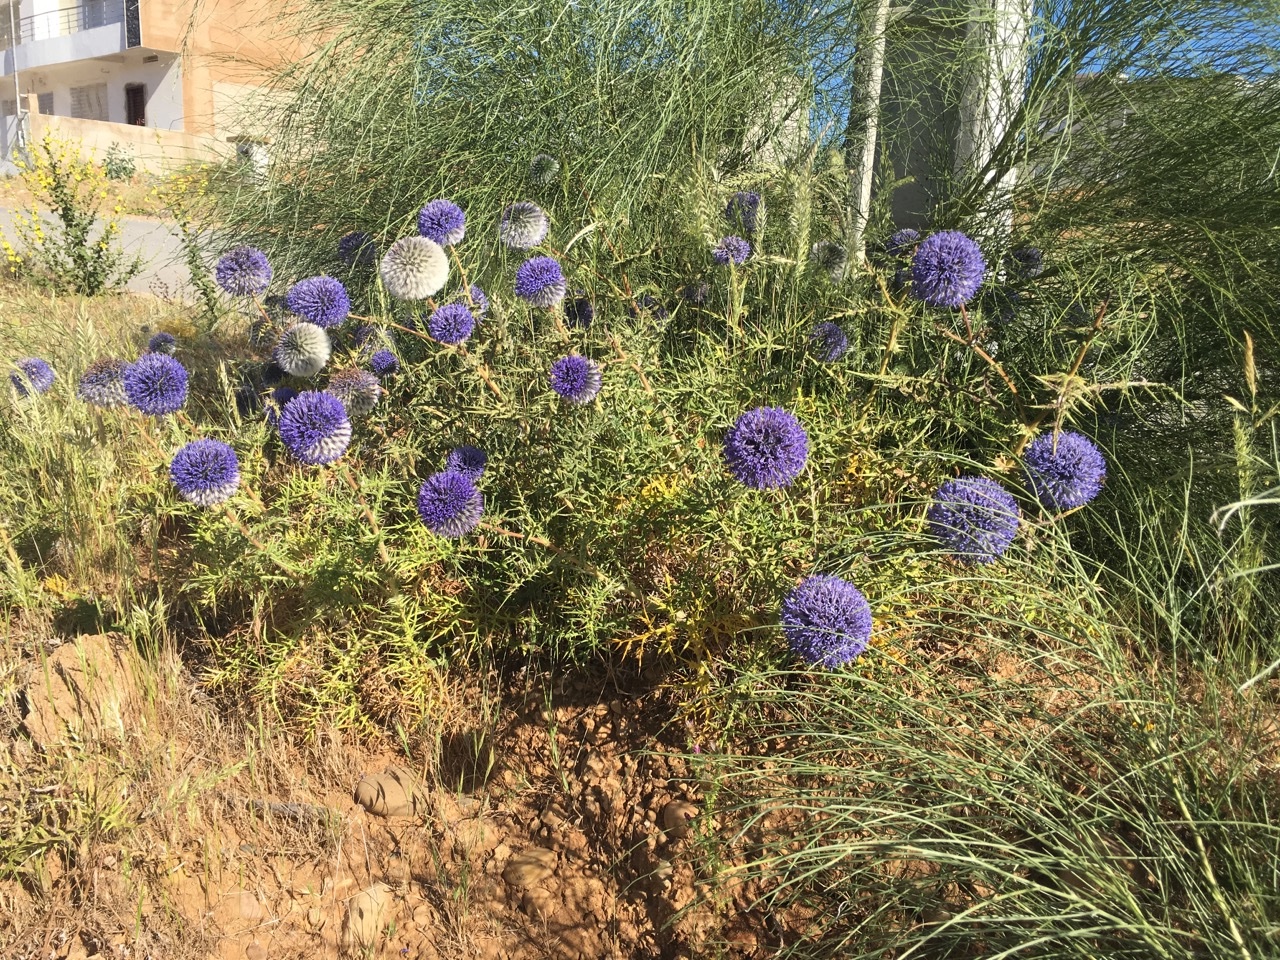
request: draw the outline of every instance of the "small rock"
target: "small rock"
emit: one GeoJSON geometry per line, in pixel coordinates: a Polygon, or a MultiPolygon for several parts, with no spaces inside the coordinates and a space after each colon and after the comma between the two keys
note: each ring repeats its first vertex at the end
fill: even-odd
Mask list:
{"type": "Polygon", "coordinates": [[[661,816],[663,828],[673,839],[682,839],[688,836],[690,832],[689,822],[698,815],[698,808],[686,801],[675,800],[668,803],[663,807],[661,816]]]}
{"type": "Polygon", "coordinates": [[[314,931],[319,931],[323,927],[325,919],[323,912],[317,907],[313,907],[308,911],[307,918],[308,923],[314,931]]]}
{"type": "Polygon", "coordinates": [[[503,873],[503,878],[509,886],[528,888],[537,884],[551,875],[556,863],[556,855],[554,851],[540,847],[531,847],[514,856],[508,861],[503,873]]]}
{"type": "Polygon", "coordinates": [[[348,911],[346,925],[346,934],[348,945],[363,950],[367,950],[377,945],[383,925],[383,915],[390,901],[390,888],[381,883],[375,883],[348,900],[348,911]]]}
{"type": "Polygon", "coordinates": [[[670,861],[663,859],[659,859],[653,873],[658,880],[667,880],[673,875],[674,871],[673,865],[670,861]]]}
{"type": "Polygon", "coordinates": [[[385,817],[409,817],[426,813],[427,801],[425,793],[412,774],[400,767],[388,767],[383,773],[363,777],[355,787],[354,800],[372,814],[385,817]]]}
{"type": "Polygon", "coordinates": [[[524,891],[521,901],[522,911],[533,920],[544,922],[552,915],[554,907],[554,900],[548,892],[539,887],[530,887],[524,891]]]}
{"type": "Polygon", "coordinates": [[[267,956],[267,952],[263,946],[256,941],[249,944],[245,949],[246,960],[266,960],[267,956]]]}

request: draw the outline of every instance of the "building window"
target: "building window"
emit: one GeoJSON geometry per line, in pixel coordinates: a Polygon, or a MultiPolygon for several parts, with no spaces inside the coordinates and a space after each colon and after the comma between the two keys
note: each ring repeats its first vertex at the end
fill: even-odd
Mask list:
{"type": "Polygon", "coordinates": [[[107,109],[107,85],[104,83],[71,88],[71,116],[75,118],[103,121],[108,120],[107,109]]]}
{"type": "Polygon", "coordinates": [[[17,116],[17,101],[13,99],[5,99],[0,102],[0,112],[5,117],[17,116]]]}
{"type": "Polygon", "coordinates": [[[124,89],[126,100],[126,113],[125,122],[133,125],[146,126],[146,89],[144,84],[126,84],[124,89]]]}
{"type": "Polygon", "coordinates": [[[54,97],[52,92],[37,94],[37,107],[40,114],[49,116],[54,115],[54,97]]]}

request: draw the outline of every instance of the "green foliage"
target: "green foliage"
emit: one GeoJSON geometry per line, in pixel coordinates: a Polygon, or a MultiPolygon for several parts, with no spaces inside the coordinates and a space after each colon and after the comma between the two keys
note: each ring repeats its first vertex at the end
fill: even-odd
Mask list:
{"type": "Polygon", "coordinates": [[[123,207],[118,199],[110,215],[100,218],[103,202],[108,195],[102,170],[81,156],[77,147],[48,136],[32,146],[28,159],[18,161],[20,176],[35,198],[30,215],[16,214],[14,218],[20,250],[5,243],[11,269],[27,278],[58,291],[94,295],[119,289],[142,269],[139,258],[129,259],[119,247],[119,216],[123,207]],[[55,219],[51,223],[44,220],[41,208],[49,208],[55,219]]]}
{"type": "Polygon", "coordinates": [[[103,164],[104,171],[108,179],[113,181],[128,180],[132,178],[136,171],[136,163],[132,155],[127,149],[117,142],[113,142],[106,154],[103,164]]]}

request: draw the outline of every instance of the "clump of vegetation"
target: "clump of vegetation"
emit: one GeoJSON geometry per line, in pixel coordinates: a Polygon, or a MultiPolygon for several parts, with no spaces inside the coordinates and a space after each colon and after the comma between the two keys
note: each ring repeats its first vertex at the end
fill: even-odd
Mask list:
{"type": "Polygon", "coordinates": [[[10,270],[28,280],[49,286],[52,290],[92,296],[122,288],[141,268],[141,260],[128,257],[120,247],[119,232],[123,204],[117,196],[109,213],[103,215],[103,205],[109,198],[105,169],[84,158],[75,146],[58,140],[50,134],[32,146],[28,157],[16,160],[20,178],[34,197],[31,211],[14,215],[17,248],[6,239],[3,244],[10,270]],[[46,222],[40,208],[48,208],[56,219],[46,222]]]}
{"type": "MultiPolygon", "coordinates": [[[[302,93],[283,113],[281,158],[250,202],[230,181],[204,206],[228,242],[213,272],[225,317],[159,351],[111,347],[91,329],[18,352],[0,492],[11,522],[6,602],[18,608],[51,577],[90,577],[108,565],[130,573],[96,597],[101,618],[125,622],[140,581],[189,623],[213,687],[253,696],[294,721],[420,732],[430,721],[432,663],[521,658],[570,666],[622,654],[668,665],[685,685],[701,786],[728,828],[703,833],[711,893],[814,919],[790,956],[1030,952],[1048,943],[1064,956],[1265,956],[1280,917],[1270,865],[1280,858],[1271,769],[1277,628],[1275,402],[1265,374],[1279,344],[1267,312],[1277,287],[1271,157],[1280,108],[1266,82],[1237,128],[1241,93],[1209,58],[1191,150],[1161,158],[1186,80],[1159,72],[1135,88],[1119,73],[1172,55],[1184,19],[1214,5],[1071,5],[1045,15],[1025,109],[985,166],[936,199],[928,226],[892,231],[881,208],[869,261],[850,244],[848,146],[803,131],[790,153],[760,116],[821,116],[838,57],[831,33],[866,13],[853,4],[787,24],[768,3],[751,19],[710,0],[635,22],[630,5],[608,1],[583,9],[440,3],[430,25],[391,6],[319,2],[309,14],[326,37],[325,55],[286,74],[302,93]],[[1153,177],[1210,183],[1193,205],[1170,208],[1153,177]],[[1017,159],[1027,170],[1005,218],[996,188],[1017,159]],[[504,138],[475,121],[488,106],[515,104],[504,138]],[[49,360],[58,376],[39,392],[30,360],[49,360]],[[1108,110],[1132,99],[1139,119],[1118,128],[1108,110]],[[787,85],[798,62],[830,73],[787,85]],[[1084,161],[1064,144],[1063,129],[1090,146],[1084,161]]],[[[961,100],[959,73],[940,88],[961,100]]]]}

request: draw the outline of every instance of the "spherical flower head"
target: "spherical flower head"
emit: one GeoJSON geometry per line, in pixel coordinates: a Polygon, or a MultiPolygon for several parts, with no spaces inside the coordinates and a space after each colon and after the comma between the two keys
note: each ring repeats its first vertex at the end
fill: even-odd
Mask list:
{"type": "Polygon", "coordinates": [[[187,397],[188,383],[188,373],[181,363],[166,354],[158,353],[147,353],[126,367],[122,374],[122,381],[127,400],[133,406],[145,414],[157,416],[173,413],[182,408],[187,397]]]}
{"type": "Polygon", "coordinates": [[[380,265],[380,274],[387,292],[396,299],[409,300],[422,300],[430,297],[444,287],[449,275],[449,264],[447,256],[439,244],[428,238],[420,236],[412,236],[399,239],[389,248],[380,265]]]}
{"type": "Polygon", "coordinates": [[[556,181],[560,171],[560,162],[554,157],[545,153],[539,153],[530,162],[528,174],[531,182],[539,186],[547,186],[556,181]]]}
{"type": "Polygon", "coordinates": [[[567,302],[565,308],[565,317],[567,325],[574,328],[585,329],[590,327],[595,315],[594,305],[589,297],[581,296],[572,299],[567,302]]]}
{"type": "Polygon", "coordinates": [[[489,306],[489,301],[484,291],[476,284],[469,285],[469,294],[474,315],[478,318],[482,317],[488,312],[489,306]]]}
{"type": "Polygon", "coordinates": [[[243,384],[236,389],[234,395],[237,411],[241,418],[247,418],[258,412],[262,408],[261,399],[257,391],[250,384],[243,384]]]}
{"type": "Polygon", "coordinates": [[[154,353],[164,353],[170,355],[175,355],[177,340],[173,335],[166,332],[160,332],[153,335],[148,342],[147,352],[154,353]]]}
{"type": "Polygon", "coordinates": [[[483,449],[470,445],[460,445],[449,452],[446,458],[446,470],[460,473],[475,483],[484,475],[487,464],[487,455],[483,449]]]}
{"type": "Polygon", "coordinates": [[[373,372],[378,376],[384,378],[399,372],[400,363],[395,354],[388,350],[383,349],[375,352],[371,358],[370,365],[373,372]]]}
{"type": "Polygon", "coordinates": [[[741,265],[747,260],[751,252],[750,243],[738,236],[731,235],[723,238],[713,250],[712,255],[716,263],[722,266],[732,264],[741,265]]]}
{"type": "Polygon", "coordinates": [[[248,339],[250,346],[257,350],[263,349],[273,344],[278,339],[279,327],[273,319],[259,317],[251,321],[248,330],[248,339]]]}
{"type": "Polygon", "coordinates": [[[1024,469],[1028,484],[1036,498],[1046,508],[1056,511],[1071,510],[1087,504],[1099,494],[1106,476],[1106,463],[1104,455],[1090,439],[1074,431],[1064,431],[1055,435],[1051,432],[1042,434],[1030,443],[1024,456],[1024,469]]]}
{"type": "Polygon", "coordinates": [[[418,227],[420,235],[429,239],[442,246],[457,245],[465,236],[465,215],[461,208],[448,199],[436,199],[428,202],[419,210],[418,227]]]}
{"type": "Polygon", "coordinates": [[[278,387],[271,392],[270,397],[271,402],[266,409],[266,419],[268,424],[273,427],[278,425],[280,413],[288,402],[299,394],[298,390],[288,387],[278,387]]]}
{"type": "Polygon", "coordinates": [[[686,302],[700,306],[706,304],[710,290],[710,285],[705,281],[692,281],[681,286],[677,291],[677,295],[686,302]]]}
{"type": "Polygon", "coordinates": [[[370,235],[361,231],[351,231],[339,239],[337,249],[338,257],[341,262],[349,266],[369,267],[373,265],[377,258],[377,250],[376,243],[370,235]]]}
{"type": "Polygon", "coordinates": [[[829,240],[823,240],[814,244],[811,251],[814,261],[818,267],[826,272],[834,278],[838,278],[843,271],[848,261],[848,254],[846,248],[840,244],[829,240]]]}
{"type": "Polygon", "coordinates": [[[352,436],[351,423],[343,403],[330,393],[317,391],[304,391],[286,403],[279,416],[278,429],[284,445],[296,458],[307,464],[317,465],[330,463],[340,458],[348,447],[352,436]]]}
{"type": "Polygon", "coordinates": [[[639,318],[645,311],[658,320],[666,320],[669,316],[667,309],[657,298],[650,294],[641,294],[633,303],[628,305],[628,313],[633,318],[639,318]]]}
{"type": "Polygon", "coordinates": [[[1027,245],[1012,249],[1005,259],[1005,265],[1010,274],[1016,279],[1033,279],[1044,273],[1043,253],[1038,247],[1027,245]]]}
{"type": "Polygon", "coordinates": [[[740,228],[745,234],[750,235],[757,232],[758,222],[762,203],[760,194],[754,191],[738,191],[731,197],[725,209],[725,217],[732,226],[740,228]]]}
{"type": "Polygon", "coordinates": [[[382,393],[382,388],[376,375],[367,371],[348,368],[334,373],[331,377],[326,391],[341,399],[351,417],[362,417],[371,413],[382,393]]]}
{"type": "Polygon", "coordinates": [[[451,538],[461,537],[472,531],[479,523],[483,510],[483,496],[471,479],[457,471],[448,470],[432,475],[421,485],[417,500],[418,513],[424,525],[434,533],[451,538]]]}
{"type": "Polygon", "coordinates": [[[784,634],[792,650],[808,663],[836,669],[850,662],[866,650],[872,632],[872,615],[868,601],[858,588],[844,579],[829,575],[816,575],[808,578],[791,590],[783,602],[780,618],[784,634]]]}
{"type": "Polygon", "coordinates": [[[128,401],[124,389],[122,376],[127,363],[115,358],[101,358],[90,364],[81,376],[77,390],[78,397],[83,401],[102,408],[111,408],[125,405],[128,401]]]}
{"type": "Polygon", "coordinates": [[[757,489],[770,489],[788,486],[803,471],[808,455],[808,436],[797,418],[785,409],[773,407],[758,407],[743,413],[725,435],[724,454],[730,472],[744,485],[757,489]]]}
{"type": "Polygon", "coordinates": [[[51,366],[41,358],[29,357],[16,361],[10,379],[19,397],[43,394],[51,388],[55,379],[55,374],[51,366]]]}
{"type": "Polygon", "coordinates": [[[245,297],[260,295],[267,290],[274,272],[264,252],[252,246],[239,246],[224,254],[218,261],[215,267],[215,278],[218,285],[231,295],[245,297]]]}
{"type": "Polygon", "coordinates": [[[931,235],[918,245],[911,264],[912,295],[930,306],[955,308],[967,303],[977,292],[982,283],[986,265],[977,243],[959,231],[943,231],[931,235]]]}
{"type": "Polygon", "coordinates": [[[886,254],[891,257],[897,257],[909,254],[920,240],[920,234],[918,230],[911,228],[904,228],[893,232],[886,242],[884,249],[886,254]]]}
{"type": "Polygon", "coordinates": [[[549,228],[549,221],[544,211],[535,203],[528,201],[518,201],[507,206],[502,212],[499,227],[499,237],[502,243],[511,248],[518,249],[529,249],[535,247],[545,239],[549,228]]]}
{"type": "Polygon", "coordinates": [[[560,358],[553,363],[550,372],[550,384],[554,392],[569,403],[579,405],[587,404],[598,395],[602,384],[602,373],[599,365],[587,358],[575,354],[560,358]]]}
{"type": "Polygon", "coordinates": [[[260,378],[263,385],[270,387],[280,383],[286,375],[285,371],[273,359],[263,364],[261,369],[260,378]]]}
{"type": "Polygon", "coordinates": [[[810,345],[816,357],[825,362],[833,362],[841,358],[847,350],[849,343],[847,335],[835,322],[825,321],[816,325],[809,336],[810,345]]]}
{"type": "Polygon", "coordinates": [[[1018,529],[1020,515],[1016,501],[999,483],[983,477],[964,476],[941,483],[926,516],[933,535],[963,562],[979,564],[992,563],[1005,553],[1012,542],[1018,529]]]}
{"type": "Polygon", "coordinates": [[[312,377],[322,369],[329,360],[332,348],[329,335],[320,327],[306,321],[295,324],[282,333],[273,352],[274,362],[290,375],[306,378],[312,377]]]}
{"type": "Polygon", "coordinates": [[[563,300],[567,291],[567,285],[559,263],[554,258],[547,256],[538,256],[525,261],[517,270],[514,290],[516,294],[534,306],[546,308],[551,308],[563,300]]]}
{"type": "Polygon", "coordinates": [[[434,310],[428,320],[427,329],[431,337],[441,344],[457,345],[466,341],[472,334],[475,323],[475,318],[466,304],[458,302],[443,305],[434,310]]]}
{"type": "Polygon", "coordinates": [[[199,439],[186,444],[173,457],[170,468],[170,478],[182,498],[199,506],[207,508],[223,503],[235,493],[240,481],[240,471],[235,451],[224,442],[211,439],[199,439]]]}
{"type": "Polygon", "coordinates": [[[370,342],[377,343],[382,341],[385,336],[385,332],[383,328],[375,324],[363,324],[356,329],[353,335],[353,342],[356,347],[361,347],[370,342]]]}
{"type": "Polygon", "coordinates": [[[351,302],[345,286],[335,278],[327,276],[316,276],[299,281],[290,288],[286,296],[286,308],[292,313],[321,328],[336,327],[345,321],[351,310],[351,302]]]}

